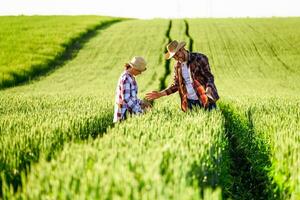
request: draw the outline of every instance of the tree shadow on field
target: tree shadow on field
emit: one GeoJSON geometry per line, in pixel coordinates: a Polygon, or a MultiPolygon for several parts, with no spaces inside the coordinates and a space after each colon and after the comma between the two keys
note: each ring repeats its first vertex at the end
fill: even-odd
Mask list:
{"type": "Polygon", "coordinates": [[[23,71],[23,73],[13,73],[9,74],[13,77],[11,80],[3,80],[0,84],[0,90],[24,84],[36,79],[41,76],[52,73],[57,69],[62,66],[68,61],[74,59],[77,55],[80,49],[82,49],[84,46],[90,39],[98,34],[98,30],[105,29],[116,23],[125,20],[118,19],[104,22],[94,27],[89,29],[77,37],[72,39],[66,44],[61,45],[66,49],[59,54],[56,55],[53,59],[45,61],[45,62],[40,64],[31,66],[30,71],[23,71]]]}

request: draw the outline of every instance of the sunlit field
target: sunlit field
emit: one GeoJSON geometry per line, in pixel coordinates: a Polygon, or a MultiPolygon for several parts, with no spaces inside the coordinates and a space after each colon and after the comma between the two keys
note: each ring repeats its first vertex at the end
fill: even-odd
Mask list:
{"type": "Polygon", "coordinates": [[[1,198],[6,199],[300,199],[300,167],[300,138],[300,18],[238,19],[166,19],[144,20],[111,18],[98,16],[78,17],[0,17],[0,68],[2,84],[0,94],[0,140],[1,198]],[[163,89],[172,83],[174,61],[168,62],[164,60],[165,46],[173,39],[186,41],[188,50],[202,53],[208,56],[211,67],[220,96],[216,110],[209,112],[200,109],[185,113],[180,110],[178,94],[156,100],[151,110],[144,115],[133,117],[119,124],[112,124],[115,89],[124,64],[137,54],[146,58],[148,71],[137,77],[140,99],[149,91],[163,89]]]}

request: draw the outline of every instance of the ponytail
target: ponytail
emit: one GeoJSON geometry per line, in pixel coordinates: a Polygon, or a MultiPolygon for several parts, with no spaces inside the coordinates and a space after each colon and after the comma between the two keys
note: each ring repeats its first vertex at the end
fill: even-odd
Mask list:
{"type": "Polygon", "coordinates": [[[126,62],[124,66],[125,70],[127,70],[131,68],[131,66],[127,63],[126,62]]]}

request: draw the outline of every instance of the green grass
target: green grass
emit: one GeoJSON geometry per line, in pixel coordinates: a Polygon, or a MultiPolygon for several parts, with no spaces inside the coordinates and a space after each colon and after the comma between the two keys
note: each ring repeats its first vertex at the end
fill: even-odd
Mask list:
{"type": "Polygon", "coordinates": [[[148,76],[141,76],[141,86],[145,81],[149,86],[158,84],[159,80],[156,76],[161,57],[152,53],[165,44],[164,32],[167,27],[168,20],[148,21],[148,23],[133,20],[110,26],[106,31],[101,30],[97,31],[97,36],[89,41],[85,46],[84,50],[80,51],[74,60],[69,62],[63,67],[58,69],[53,73],[30,84],[2,91],[1,106],[2,116],[0,119],[1,137],[0,142],[3,149],[0,159],[3,173],[7,182],[12,184],[16,187],[20,185],[20,173],[30,166],[31,162],[37,162],[41,155],[51,159],[53,154],[60,151],[65,143],[71,141],[75,141],[102,134],[108,126],[112,126],[113,103],[112,105],[117,80],[124,69],[123,67],[124,63],[129,61],[133,55],[145,55],[148,61],[149,69],[144,73],[148,76]],[[157,28],[162,32],[161,37],[155,40],[149,41],[148,46],[152,45],[152,48],[144,49],[144,42],[137,46],[135,43],[137,37],[144,40],[157,34],[157,28]],[[136,35],[132,34],[124,34],[130,26],[135,27],[136,35]],[[154,27],[153,31],[142,34],[147,26],[154,27]],[[120,43],[116,43],[122,38],[127,40],[129,44],[120,43]],[[108,59],[112,55],[119,55],[119,59],[115,60],[108,59]],[[110,50],[112,44],[115,44],[115,54],[110,50]]]}
{"type": "Polygon", "coordinates": [[[38,199],[66,199],[98,198],[107,199],[218,199],[222,198],[243,199],[299,199],[299,182],[299,112],[300,18],[273,18],[271,19],[203,19],[169,20],[136,20],[124,21],[96,31],[95,36],[87,42],[77,56],[49,75],[25,85],[1,91],[0,124],[0,141],[3,153],[0,159],[4,176],[3,198],[38,199]],[[164,59],[165,45],[172,39],[187,41],[187,47],[208,56],[221,98],[216,111],[209,113],[200,110],[193,113],[181,113],[178,94],[157,100],[152,111],[143,116],[135,117],[115,126],[111,126],[115,87],[119,76],[123,70],[123,64],[136,55],[144,56],[148,63],[148,70],[137,78],[141,98],[147,92],[171,84],[173,63],[167,63],[164,59]],[[19,187],[15,194],[8,185],[16,182],[19,187]],[[10,143],[16,145],[12,149],[10,143]]]}
{"type": "MultiPolygon", "coordinates": [[[[47,161],[41,161],[38,165],[34,166],[23,189],[19,196],[26,199],[63,199],[67,198],[76,199],[88,199],[92,198],[101,199],[181,199],[202,199],[204,188],[209,186],[214,187],[223,186],[229,179],[227,169],[226,143],[223,127],[224,121],[220,112],[207,113],[202,111],[186,114],[177,109],[178,105],[169,101],[157,107],[153,112],[141,117],[135,117],[107,131],[106,135],[93,141],[67,146],[59,156],[48,163],[47,161]],[[179,126],[183,123],[188,124],[187,126],[179,126]],[[207,124],[202,126],[198,124],[207,124]]],[[[221,198],[220,190],[216,190],[218,194],[216,200],[221,198]]]]}
{"type": "Polygon", "coordinates": [[[167,42],[164,35],[168,25],[168,20],[139,21],[135,20],[129,20],[112,26],[105,30],[97,30],[97,37],[92,38],[91,41],[85,44],[84,51],[80,51],[76,58],[68,62],[61,68],[57,69],[55,73],[45,76],[42,80],[38,80],[32,84],[12,88],[4,92],[17,94],[21,93],[32,94],[49,94],[66,93],[93,94],[98,95],[113,101],[117,82],[120,75],[124,69],[123,65],[131,60],[134,55],[141,55],[146,59],[148,66],[147,71],[142,75],[137,77],[140,89],[140,94],[152,88],[156,88],[159,83],[159,77],[162,75],[161,70],[163,70],[163,55],[161,52],[167,42]],[[136,30],[133,33],[127,33],[128,28],[136,30]],[[152,28],[146,32],[144,31],[148,26],[152,28]],[[159,37],[155,37],[158,33],[159,37]],[[140,41],[144,41],[140,45],[140,41]],[[150,37],[154,39],[149,40],[150,37]]]}
{"type": "Polygon", "coordinates": [[[300,174],[298,168],[299,160],[296,156],[300,145],[298,137],[299,121],[299,81],[300,57],[299,50],[300,22],[299,18],[275,18],[273,19],[202,19],[188,20],[190,27],[190,34],[194,40],[194,49],[204,53],[209,57],[212,70],[215,74],[216,82],[221,98],[220,106],[226,122],[226,130],[229,141],[230,153],[238,150],[239,154],[231,153],[232,160],[238,167],[231,170],[240,170],[239,174],[232,173],[234,177],[233,196],[238,199],[245,198],[284,199],[299,199],[299,183],[297,178],[300,174]],[[243,159],[236,159],[243,156],[246,160],[242,163],[243,159]]]}
{"type": "MultiPolygon", "coordinates": [[[[268,99],[251,99],[240,101],[233,101],[231,103],[236,105],[241,115],[247,120],[245,120],[252,128],[252,136],[261,153],[264,153],[270,157],[266,159],[269,163],[264,168],[260,169],[265,172],[274,186],[273,191],[279,199],[298,199],[300,196],[299,189],[299,163],[298,154],[300,145],[299,134],[300,115],[299,104],[299,99],[295,100],[283,98],[272,98],[268,99]]],[[[253,154],[254,150],[252,153],[252,161],[257,162],[258,159],[257,154],[253,154]]],[[[249,136],[245,134],[241,137],[247,140],[249,136]]]]}
{"type": "Polygon", "coordinates": [[[11,183],[16,187],[20,182],[20,173],[29,167],[31,162],[37,162],[41,154],[50,159],[61,149],[66,141],[73,141],[85,139],[102,134],[108,126],[112,124],[111,120],[112,116],[111,110],[109,107],[109,102],[94,96],[58,95],[56,96],[42,95],[37,96],[8,95],[0,98],[1,106],[1,118],[0,122],[1,132],[1,149],[0,161],[1,173],[9,183],[11,183]]]}
{"type": "Polygon", "coordinates": [[[299,18],[276,18],[272,19],[220,19],[212,20],[208,19],[198,20],[188,20],[190,27],[190,33],[194,39],[194,49],[208,55],[213,71],[216,77],[216,82],[221,96],[240,98],[257,96],[257,97],[288,96],[299,97],[299,82],[300,74],[299,49],[300,43],[299,39],[300,31],[300,22],[299,18]]]}
{"type": "Polygon", "coordinates": [[[91,32],[100,26],[117,19],[117,18],[94,16],[78,16],[74,17],[66,16],[35,16],[31,17],[25,16],[21,16],[15,17],[12,16],[8,17],[0,17],[0,46],[1,50],[0,55],[0,89],[15,85],[31,79],[40,74],[45,73],[57,65],[66,57],[71,55],[64,53],[71,48],[78,48],[79,46],[74,42],[90,32],[91,32]]]}

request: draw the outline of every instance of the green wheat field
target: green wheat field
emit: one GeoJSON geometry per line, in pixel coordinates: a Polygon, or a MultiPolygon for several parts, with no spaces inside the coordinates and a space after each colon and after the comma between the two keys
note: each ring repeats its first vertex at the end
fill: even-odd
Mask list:
{"type": "Polygon", "coordinates": [[[137,199],[163,199],[248,199],[300,199],[300,18],[172,19],[142,20],[95,16],[18,16],[0,18],[0,199],[137,199]],[[163,59],[167,44],[174,39],[187,42],[187,50],[207,54],[220,96],[216,110],[207,112],[200,109],[193,112],[183,113],[180,109],[180,100],[178,94],[156,100],[151,111],[141,116],[131,118],[120,124],[112,124],[115,89],[124,64],[136,55],[142,56],[148,61],[147,71],[137,78],[140,99],[149,91],[163,89],[172,83],[174,61],[168,62],[163,59]]]}

